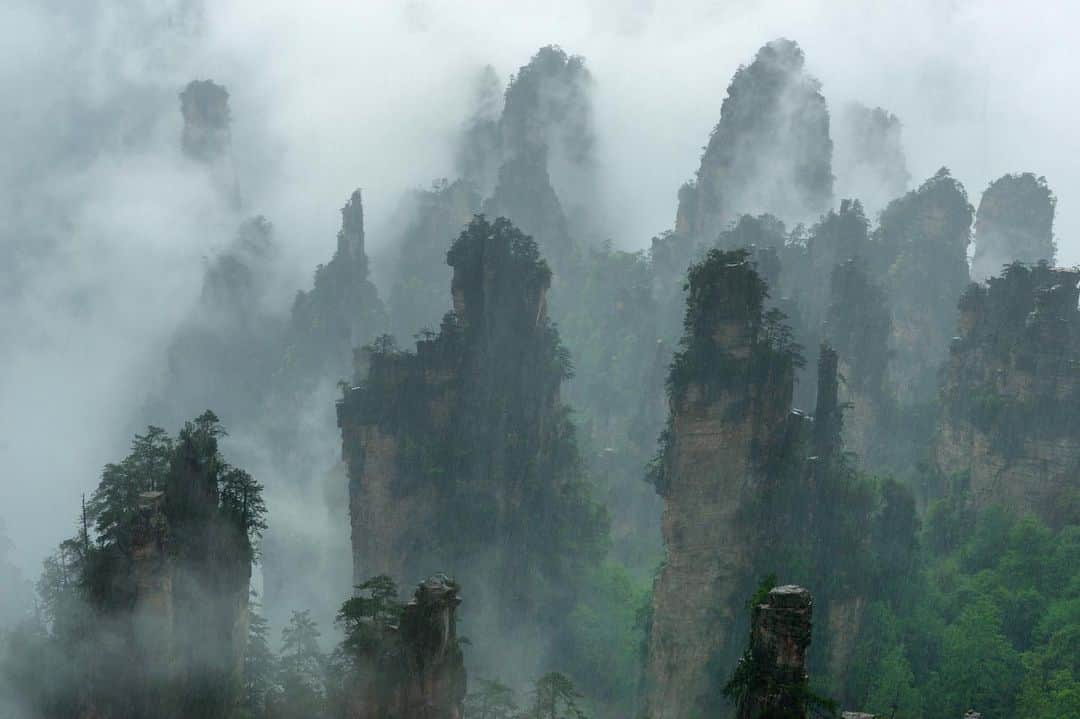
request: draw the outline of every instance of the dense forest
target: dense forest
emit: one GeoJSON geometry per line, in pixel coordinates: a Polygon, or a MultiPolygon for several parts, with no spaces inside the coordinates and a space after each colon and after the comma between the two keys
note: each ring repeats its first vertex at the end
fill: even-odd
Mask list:
{"type": "Polygon", "coordinates": [[[280,259],[287,246],[270,206],[253,213],[237,162],[230,89],[203,77],[174,89],[175,154],[224,208],[224,241],[202,261],[201,285],[164,341],[156,372],[122,425],[131,447],[102,468],[84,467],[97,487],[56,509],[79,508],[34,582],[13,561],[20,539],[0,526],[0,716],[16,719],[616,719],[806,719],[1052,719],[1080,716],[1080,270],[1057,266],[1056,198],[1046,178],[1022,168],[992,181],[977,201],[946,166],[912,183],[900,119],[887,109],[855,103],[833,109],[800,44],[782,37],[767,42],[732,73],[696,166],[670,194],[670,223],[641,251],[614,235],[604,190],[595,75],[584,57],[545,45],[505,80],[492,66],[476,72],[453,145],[453,172],[403,194],[372,253],[369,194],[356,189],[343,198],[336,244],[305,287],[282,290],[280,259]]]}

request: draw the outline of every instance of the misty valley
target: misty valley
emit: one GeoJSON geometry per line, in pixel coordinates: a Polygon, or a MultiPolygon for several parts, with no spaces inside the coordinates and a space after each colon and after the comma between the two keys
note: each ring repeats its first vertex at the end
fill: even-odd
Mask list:
{"type": "MultiPolygon", "coordinates": [[[[276,194],[251,157],[288,152],[242,131],[245,104],[213,73],[186,77],[155,100],[79,108],[75,139],[34,161],[84,173],[80,137],[106,136],[140,162],[125,185],[99,187],[122,198],[112,222],[173,232],[163,206],[180,207],[208,239],[189,292],[179,270],[139,280],[140,265],[120,268],[140,289],[111,310],[110,358],[159,347],[126,389],[136,399],[105,408],[81,406],[75,384],[94,384],[94,351],[77,340],[60,346],[88,371],[50,380],[65,398],[46,411],[75,415],[88,433],[51,432],[33,454],[108,458],[77,463],[78,484],[27,523],[18,503],[0,503],[0,719],[1080,719],[1080,269],[1058,260],[1057,196],[1038,168],[1018,166],[971,193],[951,170],[945,141],[931,173],[913,177],[902,117],[880,106],[830,100],[808,45],[766,33],[700,104],[710,117],[697,164],[661,199],[670,221],[637,250],[616,218],[599,88],[610,79],[567,45],[532,46],[510,75],[479,63],[462,89],[444,177],[416,179],[422,146],[394,159],[414,177],[405,193],[373,192],[361,172],[321,215],[338,233],[295,240],[292,203],[312,202],[299,182],[276,194]],[[52,552],[23,562],[25,523],[46,525],[52,552]],[[143,331],[134,316],[168,296],[178,309],[143,331]],[[325,254],[317,267],[297,260],[303,242],[325,254]],[[184,180],[154,184],[166,160],[184,180]]],[[[30,178],[0,277],[0,299],[14,309],[44,295],[27,279],[81,215],[33,202],[30,178]]],[[[48,310],[81,324],[95,291],[113,297],[105,281],[48,310]]],[[[142,35],[151,54],[184,26],[180,13],[142,35]]],[[[120,262],[102,244],[77,255],[82,266],[120,262]]],[[[442,112],[404,105],[372,108],[374,114],[442,112]]],[[[44,323],[45,310],[25,313],[18,324],[44,323]]],[[[139,254],[174,256],[152,241],[139,254]]],[[[22,381],[0,350],[12,386],[22,381]]],[[[0,484],[28,482],[5,470],[0,484]]]]}

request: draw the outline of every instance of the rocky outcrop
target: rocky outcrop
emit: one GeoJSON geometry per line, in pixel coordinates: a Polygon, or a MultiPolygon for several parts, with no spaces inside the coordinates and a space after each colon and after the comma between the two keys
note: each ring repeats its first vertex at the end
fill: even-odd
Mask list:
{"type": "Polygon", "coordinates": [[[842,197],[860,197],[874,213],[879,210],[890,200],[907,192],[910,180],[902,138],[902,124],[895,115],[880,107],[871,108],[858,103],[851,103],[844,106],[834,119],[832,127],[836,150],[833,164],[837,179],[837,194],[842,197]]]}
{"type": "Polygon", "coordinates": [[[839,373],[845,378],[841,388],[841,402],[845,405],[844,444],[867,464],[874,467],[887,463],[889,442],[887,436],[892,399],[888,386],[889,344],[892,327],[891,313],[884,293],[870,278],[864,259],[854,258],[835,266],[830,277],[830,293],[824,334],[841,358],[839,373]]]}
{"type": "Polygon", "coordinates": [[[1014,264],[984,285],[971,285],[961,300],[958,336],[953,340],[943,386],[939,437],[935,454],[940,473],[966,485],[977,508],[999,503],[1019,512],[1031,512],[1055,527],[1080,518],[1080,488],[1075,480],[1080,469],[1080,434],[1076,430],[1080,416],[1080,312],[1077,308],[1080,271],[1053,269],[1045,263],[1033,266],[1014,264]]]}
{"type": "Polygon", "coordinates": [[[216,448],[220,431],[211,412],[182,429],[165,486],[164,512],[168,528],[168,548],[172,609],[172,621],[174,711],[176,716],[229,717],[240,696],[242,666],[247,637],[248,606],[253,555],[247,517],[236,511],[248,512],[248,500],[257,497],[257,486],[248,474],[226,466],[216,448]],[[240,475],[245,475],[246,486],[236,482],[240,475]]]}
{"type": "Polygon", "coordinates": [[[1044,177],[1037,177],[1031,173],[1005,175],[992,182],[982,195],[975,220],[975,247],[972,263],[972,279],[983,281],[1000,273],[1003,266],[1017,261],[1031,265],[1043,261],[1053,264],[1056,251],[1053,230],[1056,200],[1044,177]]]}
{"type": "Polygon", "coordinates": [[[396,270],[397,275],[389,296],[389,314],[393,321],[393,330],[399,336],[409,336],[418,329],[438,327],[443,316],[451,307],[446,287],[450,279],[450,271],[445,262],[445,255],[451,242],[480,209],[480,197],[471,182],[460,180],[453,183],[442,181],[434,184],[429,190],[412,192],[408,200],[410,218],[398,242],[400,253],[396,270]]]}
{"type": "Polygon", "coordinates": [[[898,400],[908,405],[932,400],[938,385],[938,371],[946,356],[955,325],[955,306],[969,281],[967,257],[973,211],[963,186],[943,168],[916,190],[890,203],[882,213],[871,259],[871,274],[879,279],[887,293],[892,312],[892,334],[890,348],[893,355],[891,375],[898,400]]]}
{"type": "Polygon", "coordinates": [[[459,176],[477,188],[481,194],[486,196],[493,188],[501,158],[501,141],[499,127],[499,118],[503,109],[503,88],[494,68],[488,64],[475,76],[473,88],[472,110],[463,127],[454,161],[459,176]]]}
{"type": "Polygon", "coordinates": [[[369,266],[365,243],[364,215],[361,190],[354,191],[341,211],[342,225],[337,237],[336,251],[328,263],[317,268],[312,289],[298,293],[293,305],[285,342],[285,354],[279,385],[301,396],[311,391],[312,386],[321,381],[335,382],[349,375],[353,348],[367,343],[385,329],[385,311],[376,289],[369,277],[369,266]]]}
{"type": "Polygon", "coordinates": [[[744,662],[753,664],[754,676],[739,704],[738,719],[803,719],[807,716],[806,689],[808,678],[806,667],[806,656],[811,637],[812,601],[810,591],[798,586],[786,585],[771,589],[762,602],[752,608],[750,647],[744,662]]]}
{"type": "Polygon", "coordinates": [[[751,64],[740,68],[733,78],[721,108],[721,118],[710,137],[695,179],[680,190],[675,230],[711,244],[720,231],[742,214],[770,213],[790,221],[810,221],[829,206],[833,194],[832,155],[828,111],[818,81],[805,72],[803,52],[795,42],[779,38],[761,47],[751,64]]]}
{"type": "Polygon", "coordinates": [[[403,717],[420,716],[432,719],[459,719],[463,716],[466,691],[466,677],[462,651],[457,636],[455,612],[460,601],[457,584],[442,575],[427,580],[419,586],[412,601],[404,609],[400,626],[402,657],[406,679],[402,692],[401,710],[387,715],[403,717]]]}
{"type": "Polygon", "coordinates": [[[277,369],[280,358],[283,322],[270,308],[275,288],[271,279],[278,252],[272,225],[262,215],[243,221],[229,246],[206,262],[201,293],[198,302],[175,332],[167,352],[167,369],[159,387],[155,390],[141,414],[163,424],[179,423],[210,405],[223,416],[240,423],[259,414],[267,386],[277,369]]]}
{"type": "Polygon", "coordinates": [[[102,652],[102,678],[108,689],[91,689],[100,710],[122,716],[168,718],[194,716],[213,718],[231,716],[240,697],[241,677],[247,634],[249,587],[253,553],[249,522],[262,523],[253,513],[261,504],[258,485],[244,471],[228,466],[216,449],[220,428],[208,412],[182,430],[169,459],[167,468],[156,468],[148,461],[139,469],[151,476],[160,469],[168,472],[152,482],[164,489],[140,492],[131,508],[130,543],[104,546],[115,558],[90,572],[88,582],[99,586],[91,600],[103,623],[94,630],[125,640],[125,644],[102,652]]]}
{"type": "Polygon", "coordinates": [[[684,334],[668,375],[670,415],[652,477],[664,504],[662,528],[667,558],[654,584],[651,625],[646,663],[645,712],[652,719],[682,719],[706,714],[723,701],[718,692],[719,676],[733,668],[740,653],[737,625],[746,619],[741,598],[751,594],[758,575],[773,571],[818,583],[822,612],[837,633],[819,644],[818,659],[840,683],[848,670],[866,602],[858,570],[870,551],[871,489],[862,485],[843,450],[844,406],[840,400],[839,353],[822,344],[817,365],[814,417],[792,408],[795,373],[804,360],[780,311],[766,308],[767,287],[747,250],[711,251],[702,262],[690,268],[684,334]],[[851,557],[837,562],[835,547],[847,547],[851,557]]]}
{"type": "Polygon", "coordinates": [[[646,669],[646,714],[654,719],[693,717],[713,681],[707,669],[717,656],[733,661],[738,651],[735,628],[740,596],[748,595],[755,543],[760,539],[760,525],[750,515],[763,486],[770,481],[772,461],[788,454],[787,445],[802,432],[805,418],[790,411],[796,360],[792,348],[764,329],[763,316],[766,288],[744,251],[714,252],[690,270],[686,333],[669,375],[670,418],[653,478],[664,503],[662,530],[668,557],[655,583],[646,669]]]}
{"type": "MultiPolygon", "coordinates": [[[[529,167],[515,163],[518,158],[542,156],[545,172],[566,216],[569,234],[580,241],[595,235],[600,193],[596,175],[595,140],[592,100],[592,78],[581,56],[570,55],[557,46],[542,47],[511,79],[505,95],[505,104],[499,123],[503,164],[511,167],[500,173],[499,185],[510,181],[506,173],[529,167]]],[[[563,248],[548,241],[558,239],[544,233],[542,227],[532,228],[525,217],[501,212],[528,233],[533,234],[545,256],[551,260],[557,275],[567,268],[561,267],[563,248]]]]}
{"type": "Polygon", "coordinates": [[[435,575],[419,585],[412,599],[403,609],[397,626],[384,626],[373,632],[360,661],[363,666],[346,704],[347,719],[394,719],[406,717],[423,717],[427,719],[463,719],[467,680],[462,649],[457,636],[456,610],[460,602],[457,583],[444,575],[435,575]]]}
{"type": "Polygon", "coordinates": [[[486,215],[506,217],[535,239],[545,257],[549,257],[559,273],[568,268],[574,249],[567,219],[549,176],[547,148],[530,146],[523,148],[501,165],[494,193],[482,206],[486,215]]]}
{"type": "Polygon", "coordinates": [[[229,95],[226,89],[210,80],[196,80],[189,83],[179,95],[184,123],[181,138],[182,149],[187,156],[201,162],[210,163],[220,159],[226,154],[230,143],[229,126],[231,120],[229,108],[229,95]]]}
{"type": "Polygon", "coordinates": [[[419,340],[415,352],[399,351],[387,337],[368,347],[358,381],[337,406],[344,456],[349,468],[353,555],[356,580],[374,574],[422,576],[445,567],[476,589],[470,633],[479,625],[504,633],[534,620],[557,627],[575,588],[573,568],[597,555],[605,525],[581,478],[574,429],[560,400],[560,387],[568,372],[567,357],[548,318],[546,297],[551,275],[534,242],[501,217],[493,223],[479,216],[461,233],[448,254],[453,308],[438,331],[419,340]]]}

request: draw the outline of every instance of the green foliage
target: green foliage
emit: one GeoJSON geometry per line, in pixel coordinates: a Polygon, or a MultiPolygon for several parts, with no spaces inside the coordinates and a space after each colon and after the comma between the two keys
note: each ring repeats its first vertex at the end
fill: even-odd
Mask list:
{"type": "Polygon", "coordinates": [[[587,719],[587,715],[579,705],[583,695],[575,687],[573,683],[566,675],[556,672],[548,672],[535,681],[530,696],[530,705],[523,714],[523,719],[587,719]]]}
{"type": "MultiPolygon", "coordinates": [[[[421,341],[416,352],[400,351],[382,338],[370,347],[368,376],[344,397],[338,413],[343,422],[376,427],[398,438],[397,470],[391,490],[402,499],[418,492],[434,492],[439,508],[431,523],[417,527],[399,547],[405,571],[421,573],[433,567],[452,567],[458,574],[484,564],[484,580],[516,597],[505,605],[505,621],[520,621],[521,612],[538,613],[558,627],[576,602],[580,574],[599,561],[607,547],[607,518],[592,498],[569,409],[559,398],[560,386],[571,373],[568,354],[546,312],[545,294],[552,275],[535,242],[502,217],[492,222],[478,215],[454,242],[446,259],[454,269],[455,312],[447,314],[438,335],[421,341]],[[492,545],[502,548],[496,568],[476,558],[490,555],[492,545]]],[[[358,450],[348,457],[354,481],[360,478],[366,457],[358,450]]]]}
{"type": "Polygon", "coordinates": [[[1030,517],[1015,517],[1002,508],[992,508],[974,516],[949,498],[932,505],[923,534],[923,551],[915,557],[907,591],[868,608],[852,671],[844,690],[850,704],[888,716],[895,709],[897,718],[950,719],[973,707],[987,716],[1065,716],[1075,704],[1080,668],[1080,530],[1074,524],[1054,532],[1030,517]]]}
{"type": "Polygon", "coordinates": [[[588,687],[590,699],[617,715],[629,715],[633,710],[640,670],[641,647],[646,638],[645,613],[650,605],[651,595],[649,582],[644,578],[633,576],[618,564],[610,561],[583,576],[581,596],[567,619],[567,641],[560,652],[561,666],[579,685],[588,687]]]}
{"type": "Polygon", "coordinates": [[[324,716],[326,696],[326,660],[319,647],[320,633],[308,610],[298,611],[293,610],[287,625],[282,629],[278,679],[279,690],[272,703],[272,716],[284,719],[301,719],[324,716]]]}
{"type": "Polygon", "coordinates": [[[676,401],[682,397],[691,383],[701,384],[706,390],[706,396],[716,388],[747,382],[755,386],[802,366],[805,361],[782,312],[774,308],[763,312],[764,303],[768,296],[768,288],[753,267],[747,249],[724,251],[713,249],[708,252],[704,260],[692,266],[688,272],[686,313],[683,322],[684,332],[673,360],[667,384],[669,395],[676,401]],[[724,338],[728,342],[745,342],[752,354],[746,360],[735,360],[726,347],[718,344],[714,335],[721,324],[730,325],[738,336],[724,338]]]}
{"type": "Polygon", "coordinates": [[[243,702],[242,709],[246,719],[256,719],[266,716],[267,707],[277,689],[277,659],[269,644],[269,626],[267,621],[257,610],[258,606],[251,606],[249,610],[247,643],[243,663],[243,702]]]}
{"type": "MultiPolygon", "coordinates": [[[[785,697],[771,711],[784,713],[774,713],[762,714],[762,719],[800,719],[806,716],[808,711],[819,717],[835,717],[839,714],[837,702],[811,691],[806,675],[794,677],[779,669],[775,651],[757,645],[751,640],[722,689],[722,696],[736,705],[741,716],[747,715],[746,707],[760,703],[766,698],[785,697]]],[[[769,575],[762,580],[747,604],[751,610],[765,603],[771,590],[777,585],[776,575],[769,575]]]]}
{"type": "Polygon", "coordinates": [[[87,506],[89,518],[93,520],[99,540],[107,544],[114,544],[125,549],[130,547],[130,532],[137,513],[138,495],[143,492],[164,490],[164,482],[174,451],[174,441],[162,428],[149,426],[144,434],[135,434],[130,454],[119,463],[108,463],[102,472],[100,481],[87,506]]]}
{"type": "MultiPolygon", "coordinates": [[[[225,433],[217,417],[208,410],[185,425],[174,439],[155,426],[135,436],[129,456],[104,468],[98,488],[84,505],[75,537],[62,542],[56,554],[46,560],[37,587],[40,613],[16,635],[26,654],[50,663],[33,667],[51,678],[26,689],[45,716],[78,716],[88,706],[105,715],[128,716],[172,711],[211,718],[226,715],[237,701],[259,716],[269,658],[265,646],[265,624],[256,614],[251,621],[252,662],[234,675],[240,663],[231,635],[243,611],[257,540],[266,523],[260,485],[248,473],[227,464],[217,444],[225,433]],[[167,649],[154,644],[156,631],[168,633],[167,649]],[[167,602],[168,612],[157,611],[167,602]]],[[[3,682],[21,673],[14,665],[6,667],[3,682]]]]}
{"type": "Polygon", "coordinates": [[[388,630],[398,625],[404,605],[398,599],[398,589],[393,579],[385,575],[379,575],[365,581],[356,587],[355,595],[343,604],[337,616],[337,621],[345,633],[342,647],[346,655],[356,661],[372,655],[384,640],[388,630]]]}

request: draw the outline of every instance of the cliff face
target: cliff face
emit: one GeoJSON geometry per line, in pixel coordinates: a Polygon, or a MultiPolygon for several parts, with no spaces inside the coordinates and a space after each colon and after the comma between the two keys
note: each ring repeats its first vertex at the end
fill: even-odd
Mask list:
{"type": "Polygon", "coordinates": [[[662,530],[668,557],[654,586],[652,627],[648,643],[646,709],[649,717],[692,717],[700,713],[699,700],[710,688],[709,665],[717,655],[735,655],[735,614],[746,591],[758,529],[746,514],[761,486],[768,481],[770,457],[782,457],[792,434],[799,434],[802,418],[791,414],[794,363],[788,349],[777,343],[763,325],[764,286],[744,252],[712,252],[703,263],[691,268],[685,336],[669,377],[670,417],[656,475],[657,490],[664,499],[662,530]]]}
{"type": "Polygon", "coordinates": [[[992,182],[982,195],[975,220],[975,248],[972,264],[972,278],[979,281],[998,275],[1004,265],[1017,261],[1031,265],[1044,260],[1053,265],[1056,249],[1053,234],[1053,223],[1056,205],[1056,199],[1050,190],[1044,177],[1037,177],[1031,173],[1004,175],[992,182]]]}
{"type": "Polygon", "coordinates": [[[1080,369],[1076,360],[1080,346],[1080,313],[1077,309],[1079,271],[1052,269],[1046,263],[1033,266],[1014,264],[984,285],[971,285],[960,302],[959,336],[953,341],[943,386],[939,441],[936,450],[937,466],[945,476],[958,475],[966,481],[977,508],[1000,502],[1022,512],[1032,512],[1055,527],[1080,518],[1080,492],[1075,479],[1080,468],[1080,436],[1076,432],[1080,394],[1080,369]]]}
{"type": "Polygon", "coordinates": [[[760,48],[752,63],[736,71],[721,109],[721,117],[708,142],[695,180],[680,190],[676,230],[710,243],[725,226],[743,213],[769,213],[794,221],[810,220],[828,207],[833,193],[832,146],[829,131],[829,115],[819,82],[804,71],[804,54],[795,42],[779,38],[760,48]]]}
{"type": "Polygon", "coordinates": [[[368,371],[338,405],[338,415],[343,437],[343,455],[349,467],[354,566],[357,579],[379,572],[407,578],[445,568],[477,587],[477,602],[485,611],[470,616],[470,626],[508,627],[537,619],[557,623],[573,593],[573,567],[596,556],[605,524],[581,481],[574,431],[558,393],[568,370],[566,354],[546,313],[546,294],[551,275],[534,242],[502,218],[491,223],[479,217],[458,237],[446,258],[454,272],[451,286],[454,311],[445,317],[441,330],[419,341],[414,352],[398,351],[386,338],[368,348],[368,371]]]}

